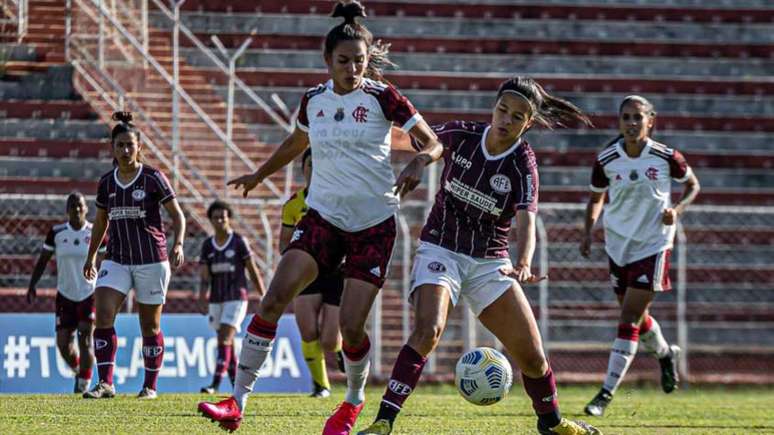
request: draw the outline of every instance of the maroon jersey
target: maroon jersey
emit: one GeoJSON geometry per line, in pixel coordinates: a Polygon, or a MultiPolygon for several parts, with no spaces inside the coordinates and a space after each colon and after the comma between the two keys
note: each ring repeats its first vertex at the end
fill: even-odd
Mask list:
{"type": "MultiPolygon", "coordinates": [[[[512,220],[517,210],[537,211],[538,191],[538,172],[534,154],[529,144],[521,139],[505,152],[496,156],[491,156],[486,149],[484,143],[489,126],[483,123],[453,121],[432,127],[444,147],[443,157],[445,165],[441,178],[441,187],[436,195],[435,202],[421,235],[421,240],[441,246],[452,251],[479,258],[497,258],[508,257],[508,237],[512,220]]],[[[419,143],[413,142],[414,147],[419,149],[419,143]]]]}
{"type": "Polygon", "coordinates": [[[161,205],[174,198],[175,194],[168,180],[158,169],[142,164],[135,178],[127,184],[120,183],[117,174],[117,168],[102,176],[99,182],[96,201],[96,206],[107,211],[109,224],[109,235],[106,259],[125,265],[134,265],[156,263],[167,260],[166,238],[160,212],[161,205]]]}
{"type": "Polygon", "coordinates": [[[247,300],[247,290],[245,274],[245,266],[252,253],[248,243],[242,236],[236,233],[231,233],[223,246],[217,246],[214,236],[207,238],[202,245],[200,259],[200,264],[208,268],[210,275],[210,290],[209,303],[215,303],[236,300],[247,300]]]}

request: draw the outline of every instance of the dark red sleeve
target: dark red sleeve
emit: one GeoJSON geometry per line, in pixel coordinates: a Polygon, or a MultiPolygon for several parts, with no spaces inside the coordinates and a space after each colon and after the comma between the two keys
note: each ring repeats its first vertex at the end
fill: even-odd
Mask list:
{"type": "Polygon", "coordinates": [[[404,96],[393,86],[388,84],[386,88],[380,92],[377,98],[386,119],[394,123],[407,132],[412,128],[421,117],[416,110],[410,101],[404,96]]]}
{"type": "Polygon", "coordinates": [[[96,199],[95,203],[98,208],[104,209],[108,209],[108,177],[103,177],[100,181],[98,186],[96,199]]]}
{"type": "Polygon", "coordinates": [[[519,184],[521,191],[521,196],[519,202],[513,205],[515,210],[526,210],[532,212],[537,212],[539,184],[538,168],[535,156],[531,149],[527,149],[517,164],[520,176],[519,184]]]}
{"type": "MultiPolygon", "coordinates": [[[[455,138],[454,132],[462,129],[461,121],[450,121],[443,124],[432,125],[431,128],[436,135],[440,143],[443,145],[444,149],[454,148],[456,147],[454,138],[455,138]]],[[[419,142],[411,135],[411,145],[415,150],[420,151],[424,145],[419,142]]]]}
{"type": "Polygon", "coordinates": [[[157,193],[159,198],[159,203],[163,204],[175,197],[175,193],[169,181],[165,175],[160,171],[156,171],[154,175],[155,180],[159,190],[157,193]]]}
{"type": "Polygon", "coordinates": [[[239,247],[242,259],[246,259],[252,256],[253,254],[250,247],[249,243],[247,241],[244,237],[245,236],[240,236],[239,239],[239,247]]]}
{"type": "Polygon", "coordinates": [[[606,191],[609,186],[609,180],[604,171],[603,166],[596,160],[592,171],[590,188],[594,192],[602,192],[606,191]]]}
{"type": "Polygon", "coordinates": [[[309,126],[309,122],[307,112],[308,103],[309,99],[306,93],[302,97],[300,104],[298,113],[297,118],[297,125],[303,132],[308,132],[309,126]]]}
{"type": "Polygon", "coordinates": [[[686,182],[690,173],[690,168],[683,154],[676,150],[675,149],[669,161],[670,177],[671,177],[680,182],[686,182]]]}

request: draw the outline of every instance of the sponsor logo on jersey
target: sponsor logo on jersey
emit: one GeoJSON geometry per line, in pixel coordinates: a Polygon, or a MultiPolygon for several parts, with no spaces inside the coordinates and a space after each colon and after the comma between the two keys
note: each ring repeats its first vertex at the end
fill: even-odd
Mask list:
{"type": "Polygon", "coordinates": [[[369,109],[361,105],[358,106],[358,107],[353,110],[352,115],[355,121],[359,123],[363,123],[367,121],[367,116],[369,109]]]}
{"type": "Polygon", "coordinates": [[[462,156],[461,156],[455,152],[452,152],[452,161],[456,164],[462,167],[467,170],[469,170],[472,166],[472,162],[462,156]]]}
{"type": "Polygon", "coordinates": [[[337,111],[335,115],[334,116],[334,121],[335,119],[338,123],[339,122],[343,120],[345,116],[344,112],[344,108],[337,108],[337,111]]]}
{"type": "Polygon", "coordinates": [[[496,174],[490,178],[490,185],[496,192],[504,194],[511,192],[511,185],[510,181],[508,177],[502,174],[496,174]]]}
{"type": "Polygon", "coordinates": [[[497,202],[494,198],[462,183],[455,179],[450,182],[448,180],[445,184],[444,188],[448,191],[456,198],[475,207],[488,212],[499,217],[503,210],[497,207],[497,202]]]}
{"type": "Polygon", "coordinates": [[[649,179],[655,181],[658,177],[658,169],[654,167],[649,167],[645,172],[645,176],[649,179]]]}
{"type": "Polygon", "coordinates": [[[442,263],[435,261],[428,264],[428,268],[431,272],[440,273],[444,272],[446,271],[446,267],[442,263]]]}
{"type": "Polygon", "coordinates": [[[137,189],[132,192],[132,198],[137,201],[140,201],[144,199],[146,195],[147,194],[143,191],[145,190],[137,189]]]}
{"type": "Polygon", "coordinates": [[[229,249],[225,251],[225,254],[226,258],[232,258],[235,256],[235,252],[233,249],[229,249]]]}
{"type": "Polygon", "coordinates": [[[525,196],[523,202],[528,202],[526,203],[532,202],[535,194],[534,188],[533,177],[530,173],[525,177],[526,181],[526,189],[525,196]]]}
{"type": "Polygon", "coordinates": [[[227,262],[222,262],[224,263],[213,263],[211,266],[211,272],[214,273],[227,273],[234,272],[236,267],[232,264],[227,262]]]}
{"type": "Polygon", "coordinates": [[[401,382],[391,378],[388,384],[388,388],[393,392],[401,396],[407,396],[411,394],[412,388],[405,384],[401,382]]]}
{"type": "Polygon", "coordinates": [[[117,207],[110,210],[108,216],[110,220],[135,219],[142,219],[146,217],[146,211],[139,207],[117,207]]]}

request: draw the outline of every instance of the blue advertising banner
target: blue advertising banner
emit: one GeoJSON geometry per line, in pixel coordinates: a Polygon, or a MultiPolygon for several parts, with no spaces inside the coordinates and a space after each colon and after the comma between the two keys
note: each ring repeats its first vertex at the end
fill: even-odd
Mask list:
{"type": "MultiPolygon", "coordinates": [[[[0,314],[0,349],[3,353],[3,362],[0,368],[0,393],[73,393],[74,374],[61,357],[55,345],[54,314],[20,314],[0,314]]],[[[201,387],[210,384],[215,365],[217,343],[214,331],[209,327],[206,316],[191,314],[163,314],[161,324],[165,342],[164,364],[159,376],[158,387],[160,392],[198,392],[201,387]]],[[[255,388],[255,392],[307,392],[312,382],[301,351],[301,340],[293,315],[284,315],[279,322],[276,339],[270,356],[262,368],[255,388]]],[[[137,393],[142,388],[144,369],[142,354],[142,340],[137,315],[119,314],[115,326],[118,336],[118,347],[114,377],[114,382],[118,393],[137,393]]],[[[225,378],[221,385],[221,392],[230,391],[230,383],[225,378]]],[[[235,341],[237,356],[241,348],[242,332],[235,341]]],[[[249,319],[249,315],[241,329],[245,332],[249,319]]],[[[95,365],[92,387],[97,378],[95,365]]]]}

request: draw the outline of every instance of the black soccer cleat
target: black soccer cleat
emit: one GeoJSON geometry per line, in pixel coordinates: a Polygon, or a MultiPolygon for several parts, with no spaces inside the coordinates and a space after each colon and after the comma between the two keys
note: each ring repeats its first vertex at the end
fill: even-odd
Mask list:
{"type": "Polygon", "coordinates": [[[601,417],[604,413],[606,408],[611,402],[613,398],[612,394],[603,388],[597,394],[586,406],[584,409],[585,414],[592,416],[601,417]]]}
{"type": "Polygon", "coordinates": [[[324,387],[323,387],[315,382],[313,382],[313,392],[311,393],[309,397],[316,398],[327,398],[331,396],[330,390],[324,387]]]}
{"type": "Polygon", "coordinates": [[[671,345],[668,355],[658,360],[661,368],[661,382],[662,390],[667,394],[672,392],[678,388],[679,378],[678,364],[681,351],[680,347],[676,345],[671,345]]]}

